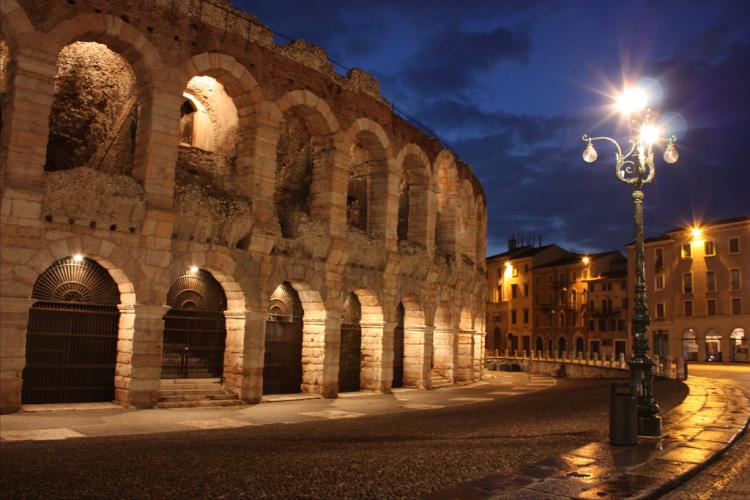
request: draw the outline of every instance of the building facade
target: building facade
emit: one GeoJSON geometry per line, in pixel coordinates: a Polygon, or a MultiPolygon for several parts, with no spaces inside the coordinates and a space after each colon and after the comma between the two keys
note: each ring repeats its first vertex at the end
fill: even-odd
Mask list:
{"type": "Polygon", "coordinates": [[[455,383],[480,378],[487,288],[485,272],[486,199],[471,169],[438,142],[394,114],[372,76],[354,68],[344,77],[335,72],[324,50],[299,40],[284,46],[275,44],[270,30],[251,15],[233,9],[227,1],[181,2],[150,0],[144,2],[3,0],[0,4],[0,90],[2,94],[2,233],[0,293],[0,408],[11,412],[25,402],[112,400],[138,407],[151,407],[158,401],[162,378],[218,377],[225,389],[252,403],[267,393],[304,391],[333,398],[340,390],[388,390],[395,385],[431,388],[433,376],[455,383]]]}
{"type": "MultiPolygon", "coordinates": [[[[648,308],[650,315],[649,339],[652,352],[661,357],[683,358],[694,361],[737,362],[748,363],[748,334],[750,326],[750,217],[745,216],[723,221],[710,222],[693,227],[679,228],[657,237],[647,239],[645,243],[645,267],[648,292],[648,308]]],[[[628,288],[632,289],[635,280],[634,248],[631,244],[628,248],[628,288]]]]}

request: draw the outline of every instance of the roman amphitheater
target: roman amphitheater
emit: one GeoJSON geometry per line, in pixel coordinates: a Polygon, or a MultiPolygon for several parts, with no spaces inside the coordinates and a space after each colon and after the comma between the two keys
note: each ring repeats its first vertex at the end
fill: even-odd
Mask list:
{"type": "Polygon", "coordinates": [[[226,0],[0,0],[0,61],[2,224],[0,406],[4,412],[16,411],[22,404],[109,401],[135,407],[153,407],[161,402],[258,401],[271,394],[309,393],[331,398],[344,391],[389,391],[396,386],[426,388],[478,380],[482,375],[487,280],[485,274],[486,197],[472,170],[439,142],[398,116],[380,94],[378,81],[360,69],[337,73],[324,50],[300,40],[277,44],[270,29],[252,15],[232,8],[226,0]],[[175,398],[178,385],[193,395],[175,398]]]}

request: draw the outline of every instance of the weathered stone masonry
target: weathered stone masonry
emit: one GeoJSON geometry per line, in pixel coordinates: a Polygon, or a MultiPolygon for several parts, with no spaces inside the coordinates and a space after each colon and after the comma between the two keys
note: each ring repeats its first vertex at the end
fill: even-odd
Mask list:
{"type": "Polygon", "coordinates": [[[338,392],[340,325],[344,299],[353,292],[361,305],[361,388],[387,392],[393,380],[394,338],[399,304],[403,305],[403,384],[428,389],[434,372],[454,383],[480,379],[486,295],[485,263],[486,199],[470,169],[433,138],[424,135],[393,113],[373,78],[356,68],[343,77],[333,70],[324,50],[299,40],[280,47],[259,21],[219,0],[141,0],[137,2],[93,0],[0,0],[0,58],[2,214],[0,289],[0,408],[10,412],[20,407],[32,290],[38,277],[56,261],[80,254],[106,268],[120,292],[114,399],[138,407],[154,406],[159,392],[167,291],[192,266],[208,272],[220,283],[226,296],[223,385],[248,402],[262,399],[265,328],[271,297],[281,283],[290,283],[302,304],[302,390],[333,398],[338,392]]]}

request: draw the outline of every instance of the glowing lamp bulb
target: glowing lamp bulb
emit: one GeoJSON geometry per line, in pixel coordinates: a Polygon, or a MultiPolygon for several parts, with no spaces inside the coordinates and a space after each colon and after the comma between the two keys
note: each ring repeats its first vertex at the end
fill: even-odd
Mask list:
{"type": "Polygon", "coordinates": [[[617,102],[620,111],[626,114],[635,113],[641,111],[646,107],[648,99],[646,92],[639,88],[628,88],[618,97],[617,102]]]}
{"type": "Polygon", "coordinates": [[[649,124],[645,124],[641,127],[640,134],[640,141],[647,145],[651,145],[657,142],[659,138],[660,132],[658,127],[649,124]]]}
{"type": "Polygon", "coordinates": [[[194,274],[198,273],[199,269],[197,266],[191,266],[189,270],[190,272],[190,273],[194,274]]]}
{"type": "Polygon", "coordinates": [[[585,265],[588,265],[590,262],[590,258],[588,256],[584,256],[582,259],[582,263],[585,265]]]}
{"type": "Polygon", "coordinates": [[[702,229],[697,227],[691,229],[691,234],[694,240],[700,240],[702,236],[702,229]]]}
{"type": "Polygon", "coordinates": [[[591,142],[589,142],[586,147],[582,155],[583,160],[588,163],[592,163],[597,160],[598,154],[591,142]]]}
{"type": "Polygon", "coordinates": [[[673,143],[670,143],[666,149],[663,156],[665,163],[673,164],[677,162],[679,158],[679,155],[677,150],[673,143]]]}
{"type": "Polygon", "coordinates": [[[83,261],[84,257],[80,254],[77,254],[73,255],[72,259],[74,262],[79,263],[83,261]]]}

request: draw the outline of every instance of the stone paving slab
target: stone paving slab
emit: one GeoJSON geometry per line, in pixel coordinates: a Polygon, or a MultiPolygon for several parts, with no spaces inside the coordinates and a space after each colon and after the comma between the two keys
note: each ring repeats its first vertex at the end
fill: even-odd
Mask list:
{"type": "Polygon", "coordinates": [[[575,498],[654,498],[672,489],[694,476],[729,449],[746,431],[750,414],[750,399],[736,388],[719,384],[712,380],[693,376],[686,381],[691,394],[678,406],[664,416],[664,437],[660,439],[639,439],[638,445],[627,447],[612,446],[607,442],[592,443],[560,455],[504,473],[491,476],[429,495],[425,498],[441,499],[502,498],[522,499],[575,498]]]}

